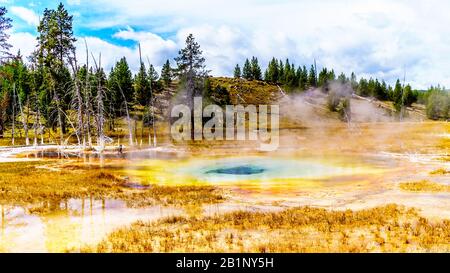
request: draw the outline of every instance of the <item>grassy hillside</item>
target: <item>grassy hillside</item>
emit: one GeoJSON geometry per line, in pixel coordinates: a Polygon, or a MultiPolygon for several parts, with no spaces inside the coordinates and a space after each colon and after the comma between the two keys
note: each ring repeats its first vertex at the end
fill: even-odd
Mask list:
{"type": "Polygon", "coordinates": [[[251,81],[240,79],[221,77],[213,77],[209,79],[211,89],[210,94],[214,101],[225,101],[228,95],[229,103],[235,105],[240,104],[244,105],[253,104],[257,105],[262,104],[272,104],[277,101],[282,95],[282,94],[277,86],[261,81],[251,81]]]}

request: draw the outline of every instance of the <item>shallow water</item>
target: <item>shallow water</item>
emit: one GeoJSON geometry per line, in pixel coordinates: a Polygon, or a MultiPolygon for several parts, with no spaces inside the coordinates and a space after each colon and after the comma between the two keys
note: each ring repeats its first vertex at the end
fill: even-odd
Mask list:
{"type": "Polygon", "coordinates": [[[317,179],[335,176],[350,175],[359,173],[362,171],[369,171],[369,167],[364,167],[355,163],[342,166],[337,163],[320,161],[317,159],[306,159],[291,157],[292,158],[262,157],[243,157],[235,158],[234,157],[222,159],[210,160],[203,162],[199,162],[190,166],[176,170],[176,172],[183,173],[194,176],[201,180],[212,182],[231,182],[241,180],[250,180],[269,181],[275,179],[317,179]],[[248,170],[252,173],[244,174],[236,174],[229,170],[248,170]]]}
{"type": "Polygon", "coordinates": [[[1,206],[0,252],[49,252],[78,251],[80,247],[87,244],[91,245],[97,243],[106,235],[119,227],[128,225],[138,220],[155,220],[164,217],[181,214],[181,211],[177,209],[157,206],[144,208],[128,208],[124,202],[119,200],[108,200],[72,199],[53,207],[53,212],[41,214],[31,214],[27,208],[15,206],[1,206]]]}

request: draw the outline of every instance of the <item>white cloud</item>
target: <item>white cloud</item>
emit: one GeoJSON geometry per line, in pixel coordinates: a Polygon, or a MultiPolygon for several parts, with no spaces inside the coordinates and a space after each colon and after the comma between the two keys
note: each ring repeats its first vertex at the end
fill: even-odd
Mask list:
{"type": "Polygon", "coordinates": [[[295,60],[297,64],[310,64],[316,58],[319,66],[333,67],[339,72],[355,72],[359,75],[383,77],[391,83],[398,77],[402,79],[405,67],[407,79],[417,87],[422,88],[437,82],[450,86],[450,69],[450,59],[442,57],[450,54],[450,17],[444,12],[450,10],[450,2],[437,0],[425,1],[388,0],[372,1],[343,0],[339,1],[326,0],[322,1],[230,1],[220,0],[212,2],[207,0],[187,1],[177,0],[169,1],[163,5],[157,1],[119,0],[107,1],[108,5],[105,10],[105,1],[100,0],[95,2],[94,7],[103,8],[105,12],[113,15],[113,19],[101,22],[102,27],[111,26],[138,25],[154,30],[175,32],[178,46],[183,44],[179,41],[189,32],[193,32],[200,43],[207,59],[208,65],[214,74],[231,74],[233,65],[238,62],[242,63],[244,57],[258,56],[262,62],[273,56],[295,60]]]}
{"type": "Polygon", "coordinates": [[[12,46],[13,46],[11,50],[9,51],[14,54],[15,54],[20,50],[22,56],[26,57],[30,56],[33,51],[35,50],[36,44],[36,37],[33,35],[29,33],[25,32],[20,32],[16,33],[12,33],[9,41],[12,46]]]}
{"type": "MultiPolygon", "coordinates": [[[[126,0],[98,0],[87,3],[89,11],[104,15],[87,20],[86,10],[73,10],[81,14],[73,23],[81,28],[123,28],[115,34],[113,38],[135,41],[141,44],[143,57],[148,56],[153,64],[161,65],[167,57],[172,59],[184,44],[184,40],[188,33],[192,33],[200,44],[206,58],[208,67],[214,75],[231,75],[234,64],[243,62],[246,57],[257,56],[263,65],[273,56],[308,65],[316,59],[319,67],[324,66],[335,68],[336,72],[355,73],[360,76],[385,78],[391,84],[406,72],[407,81],[420,88],[439,83],[450,86],[450,38],[450,18],[447,14],[450,9],[450,1],[440,0],[420,1],[390,0],[366,1],[351,0],[297,1],[291,0],[275,1],[242,0],[238,1],[220,0],[215,1],[203,0],[192,1],[170,0],[162,4],[156,1],[126,0]],[[133,29],[125,26],[138,26],[133,29]]],[[[139,56],[137,46],[128,47],[115,45],[95,37],[88,37],[88,42],[93,51],[102,52],[104,66],[112,64],[122,56],[126,56],[132,68],[137,69],[139,56]]],[[[71,4],[83,7],[84,1],[70,0],[71,4]]],[[[79,42],[77,47],[81,55],[84,51],[84,44],[79,42]]],[[[28,19],[31,23],[37,19],[28,19]]]]}
{"type": "Polygon", "coordinates": [[[67,0],[67,3],[70,5],[80,5],[81,4],[81,0],[67,0]]]}
{"type": "Polygon", "coordinates": [[[39,16],[32,10],[24,7],[16,6],[12,6],[10,9],[11,13],[15,15],[26,22],[28,24],[33,26],[37,26],[39,23],[39,16]]]}
{"type": "MultiPolygon", "coordinates": [[[[85,40],[88,47],[89,55],[89,60],[90,66],[94,66],[94,62],[92,58],[93,55],[98,63],[101,55],[101,64],[103,68],[105,68],[106,72],[109,72],[109,70],[118,60],[124,56],[129,60],[132,59],[133,54],[133,50],[129,48],[121,46],[114,45],[96,37],[83,37],[77,39],[76,46],[77,50],[76,52],[78,61],[81,65],[86,63],[86,51],[85,40]]],[[[133,63],[130,64],[134,65],[133,63]]]]}
{"type": "MultiPolygon", "coordinates": [[[[132,47],[118,46],[103,40],[96,37],[88,37],[84,38],[79,38],[76,44],[77,50],[77,57],[80,63],[86,63],[86,53],[84,39],[86,39],[89,51],[89,61],[92,65],[93,62],[91,54],[93,54],[98,61],[99,55],[101,54],[102,65],[108,73],[113,65],[123,57],[126,57],[131,70],[137,72],[139,65],[139,49],[138,44],[132,47]]],[[[131,40],[141,43],[141,54],[144,62],[147,66],[147,58],[156,68],[160,69],[165,60],[174,56],[178,50],[178,45],[173,41],[169,39],[165,40],[159,36],[152,33],[142,32],[137,32],[130,28],[115,33],[114,37],[122,39],[131,40]]]]}

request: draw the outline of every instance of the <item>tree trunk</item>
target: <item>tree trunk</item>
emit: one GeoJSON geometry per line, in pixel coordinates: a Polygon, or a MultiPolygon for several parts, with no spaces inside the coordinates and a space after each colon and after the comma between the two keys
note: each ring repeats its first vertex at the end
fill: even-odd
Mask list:
{"type": "MultiPolygon", "coordinates": [[[[61,115],[61,127],[60,125],[62,132],[63,135],[67,133],[67,129],[66,122],[65,118],[61,115]]],[[[63,111],[62,109],[61,107],[61,111],[63,111]]]]}
{"type": "MultiPolygon", "coordinates": [[[[86,52],[86,69],[85,90],[85,101],[86,105],[85,110],[87,126],[86,130],[88,146],[91,147],[92,145],[91,133],[90,126],[90,109],[91,111],[90,104],[90,100],[89,79],[89,53],[87,44],[86,39],[84,39],[86,52]]],[[[85,147],[85,143],[83,143],[83,147],[85,147]]],[[[84,142],[84,137],[83,140],[84,142]]]]}
{"type": "Polygon", "coordinates": [[[97,124],[97,145],[99,145],[101,150],[103,150],[105,146],[104,139],[104,112],[103,93],[100,76],[99,74],[101,71],[101,55],[99,55],[99,60],[98,65],[95,60],[94,56],[93,56],[95,67],[96,65],[97,83],[97,98],[96,96],[97,104],[97,115],[95,119],[97,124]]]}
{"type": "Polygon", "coordinates": [[[79,135],[79,139],[83,139],[81,144],[79,140],[78,146],[79,145],[83,144],[83,149],[85,146],[85,136],[84,132],[83,115],[83,101],[81,93],[80,85],[77,77],[78,69],[77,61],[76,57],[75,52],[73,52],[74,58],[70,62],[72,69],[74,77],[75,91],[75,103],[77,110],[77,125],[76,132],[77,130],[77,135],[79,135]]]}
{"type": "MultiPolygon", "coordinates": [[[[2,117],[0,116],[0,138],[2,139],[4,136],[4,129],[3,127],[4,125],[2,117]]],[[[0,114],[1,115],[1,112],[0,114]]]]}
{"type": "Polygon", "coordinates": [[[32,145],[37,146],[38,144],[38,139],[37,141],[38,133],[38,123],[39,125],[38,118],[38,111],[36,111],[35,114],[35,119],[33,127],[34,131],[34,144],[32,145]]]}
{"type": "MultiPolygon", "coordinates": [[[[154,82],[150,81],[150,103],[149,107],[151,108],[152,120],[153,138],[153,146],[156,147],[157,145],[155,122],[154,109],[154,101],[153,90],[154,90],[152,85],[153,83],[154,82]]],[[[149,129],[149,145],[151,145],[150,142],[150,137],[151,133],[150,132],[150,127],[149,129]]],[[[147,60],[150,68],[151,64],[147,56],[147,60]]]]}
{"type": "Polygon", "coordinates": [[[133,146],[133,139],[132,126],[130,117],[128,107],[127,101],[122,89],[121,88],[119,84],[119,89],[121,93],[124,100],[125,107],[127,119],[127,122],[129,134],[129,145],[132,146],[133,146]]]}
{"type": "Polygon", "coordinates": [[[63,119],[61,113],[62,109],[60,107],[60,102],[59,97],[56,91],[55,92],[55,99],[57,107],[57,115],[60,132],[60,145],[63,146],[64,142],[64,131],[65,131],[63,123],[63,119]]]}
{"type": "Polygon", "coordinates": [[[91,121],[90,112],[90,103],[88,103],[87,108],[87,137],[88,147],[92,147],[92,143],[91,130],[90,119],[91,121]]]}
{"type": "Polygon", "coordinates": [[[13,85],[13,94],[12,115],[12,146],[16,145],[15,144],[15,82],[13,85]]]}
{"type": "Polygon", "coordinates": [[[104,113],[103,94],[101,84],[99,79],[98,81],[98,89],[97,94],[98,92],[97,99],[97,106],[98,110],[97,117],[98,122],[97,126],[98,138],[98,145],[100,146],[101,150],[103,150],[105,145],[104,140],[104,131],[103,133],[104,127],[104,118],[103,111],[104,113]]]}
{"type": "MultiPolygon", "coordinates": [[[[17,93],[18,102],[21,116],[21,118],[24,130],[25,138],[25,143],[28,147],[29,143],[28,130],[27,121],[25,116],[23,112],[23,109],[22,104],[20,100],[20,98],[17,93]]],[[[16,95],[15,93],[14,95],[16,95]]]]}
{"type": "MultiPolygon", "coordinates": [[[[83,143],[83,147],[85,144],[84,126],[83,121],[83,103],[80,88],[78,84],[76,82],[76,93],[78,104],[77,103],[78,109],[77,113],[78,121],[78,126],[77,130],[79,133],[83,143]]],[[[81,145],[81,143],[77,143],[80,145],[81,145]]],[[[77,82],[77,80],[74,81],[77,82]]]]}
{"type": "Polygon", "coordinates": [[[40,111],[38,108],[38,112],[37,117],[40,133],[41,141],[41,145],[45,144],[44,143],[44,131],[43,127],[40,122],[40,111]]]}

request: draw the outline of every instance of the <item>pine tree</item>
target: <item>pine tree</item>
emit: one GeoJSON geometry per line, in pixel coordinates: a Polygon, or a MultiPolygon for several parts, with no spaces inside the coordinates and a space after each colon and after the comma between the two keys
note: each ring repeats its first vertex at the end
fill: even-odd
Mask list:
{"type": "Polygon", "coordinates": [[[153,64],[150,64],[148,72],[148,79],[150,83],[153,83],[157,81],[159,77],[159,75],[155,68],[154,68],[153,64]]]}
{"type": "Polygon", "coordinates": [[[310,88],[313,87],[317,87],[317,82],[316,73],[314,65],[311,65],[310,70],[308,76],[308,85],[310,88]]]}
{"type": "Polygon", "coordinates": [[[290,87],[296,87],[299,79],[299,73],[298,68],[296,71],[295,66],[293,62],[291,65],[291,78],[289,84],[290,87]]]}
{"type": "Polygon", "coordinates": [[[384,100],[388,99],[388,96],[386,84],[384,81],[380,83],[378,80],[378,79],[375,80],[374,97],[380,100],[384,100]]]}
{"type": "Polygon", "coordinates": [[[9,36],[7,32],[12,26],[12,21],[10,18],[6,17],[7,11],[8,10],[4,7],[0,7],[0,61],[7,57],[10,57],[9,48],[10,50],[11,46],[8,42],[9,36]]]}
{"type": "Polygon", "coordinates": [[[284,67],[283,71],[284,71],[282,78],[281,77],[280,82],[284,85],[288,84],[287,83],[287,79],[290,73],[290,66],[289,59],[286,59],[285,64],[284,62],[284,67]]]}
{"type": "Polygon", "coordinates": [[[367,95],[373,97],[375,97],[375,91],[376,83],[374,79],[372,78],[370,78],[368,82],[368,91],[367,95]]]}
{"type": "Polygon", "coordinates": [[[303,66],[301,69],[300,73],[299,82],[299,87],[301,91],[303,91],[307,90],[308,86],[308,72],[306,66],[303,66]]]}
{"type": "Polygon", "coordinates": [[[348,82],[349,80],[344,73],[341,73],[338,77],[338,79],[337,79],[339,83],[344,84],[348,82]]]}
{"type": "Polygon", "coordinates": [[[265,81],[272,83],[277,83],[279,79],[279,75],[278,60],[277,60],[273,57],[271,61],[269,63],[267,70],[266,69],[265,81]]]}
{"type": "Polygon", "coordinates": [[[29,105],[29,100],[30,88],[29,71],[27,67],[24,63],[19,50],[19,53],[7,62],[0,66],[0,118],[0,138],[3,137],[4,124],[10,117],[13,108],[16,109],[12,119],[20,121],[22,123],[27,146],[29,144],[28,133],[28,127],[25,121],[25,107],[29,105]]]}
{"type": "Polygon", "coordinates": [[[39,50],[39,56],[44,64],[50,68],[54,69],[57,68],[61,68],[64,64],[65,58],[68,58],[72,54],[75,49],[74,43],[76,42],[76,38],[74,36],[72,26],[73,16],[69,15],[63,4],[61,2],[56,10],[45,9],[42,20],[40,22],[38,29],[39,34],[37,38],[39,50]]]}
{"type": "Polygon", "coordinates": [[[196,42],[192,34],[189,34],[186,40],[186,46],[179,51],[179,56],[175,58],[177,65],[177,73],[184,86],[187,93],[188,103],[192,110],[194,96],[201,94],[203,90],[204,80],[208,75],[205,64],[205,60],[200,49],[200,45],[196,42]]]}
{"type": "Polygon", "coordinates": [[[296,82],[298,88],[299,86],[302,72],[302,68],[299,66],[298,66],[296,71],[295,74],[296,82]]]}
{"type": "Polygon", "coordinates": [[[358,87],[358,84],[355,73],[353,71],[351,74],[350,80],[351,86],[354,91],[356,91],[358,87]]]}
{"type": "Polygon", "coordinates": [[[283,62],[280,59],[278,67],[279,68],[278,72],[278,77],[277,82],[281,84],[284,84],[285,73],[284,66],[283,62]]]}
{"type": "Polygon", "coordinates": [[[108,79],[108,87],[111,93],[111,98],[113,101],[113,105],[117,114],[121,113],[125,103],[130,103],[133,101],[134,92],[133,81],[133,77],[128,65],[126,58],[122,57],[115,65],[112,69],[108,79]],[[124,100],[122,93],[125,97],[126,102],[124,100]]]}
{"type": "Polygon", "coordinates": [[[389,92],[386,82],[383,80],[382,79],[381,87],[383,95],[382,101],[383,100],[388,100],[389,98],[389,92]]]}
{"type": "Polygon", "coordinates": [[[148,77],[146,71],[145,65],[141,62],[140,68],[138,72],[135,76],[134,83],[135,101],[141,105],[144,106],[148,104],[148,101],[150,97],[150,82],[148,81],[148,77]]]}
{"type": "Polygon", "coordinates": [[[428,118],[436,120],[439,119],[448,119],[450,116],[450,93],[443,88],[439,86],[435,87],[432,86],[426,93],[426,113],[428,118]]]}
{"type": "MultiPolygon", "coordinates": [[[[76,39],[74,36],[72,26],[73,16],[69,15],[61,2],[56,10],[45,9],[43,17],[38,26],[38,48],[37,55],[39,64],[45,67],[49,75],[46,75],[46,79],[45,83],[48,84],[44,88],[48,95],[52,96],[52,100],[55,108],[57,118],[60,129],[60,140],[63,141],[63,136],[66,131],[66,116],[65,112],[71,99],[66,93],[67,87],[70,83],[70,74],[65,64],[74,56],[76,39]]],[[[47,112],[47,121],[51,121],[50,116],[51,112],[47,112]]]]}
{"type": "Polygon", "coordinates": [[[166,86],[168,86],[172,81],[173,74],[172,71],[172,67],[171,69],[169,60],[166,60],[166,62],[163,66],[161,72],[161,78],[166,86]]]}
{"type": "MultiPolygon", "coordinates": [[[[182,84],[183,89],[186,93],[187,105],[193,112],[194,101],[194,97],[203,93],[205,85],[205,80],[208,76],[208,69],[206,71],[205,60],[200,49],[200,45],[195,40],[192,34],[189,34],[186,40],[186,46],[179,51],[179,55],[175,59],[177,66],[177,72],[182,84]]],[[[191,139],[194,139],[194,115],[191,115],[192,121],[191,139]]]]}
{"type": "Polygon", "coordinates": [[[242,73],[242,77],[247,80],[251,80],[253,79],[252,68],[248,59],[246,59],[244,64],[242,73]]]}
{"type": "Polygon", "coordinates": [[[405,86],[402,98],[402,104],[406,106],[411,106],[417,99],[412,90],[411,86],[409,84],[405,86]]]}
{"type": "Polygon", "coordinates": [[[369,91],[368,84],[367,80],[363,78],[361,78],[358,85],[357,91],[356,93],[361,96],[367,96],[369,95],[369,91]]]}
{"type": "Polygon", "coordinates": [[[320,87],[322,87],[326,85],[328,78],[328,72],[327,68],[324,68],[319,72],[317,85],[320,87]]]}
{"type": "Polygon", "coordinates": [[[293,87],[296,83],[295,76],[295,68],[290,64],[289,59],[286,59],[286,61],[284,71],[284,77],[283,81],[285,85],[289,87],[293,87]]]}
{"type": "Polygon", "coordinates": [[[395,108],[397,112],[399,112],[403,106],[403,100],[402,102],[403,94],[403,89],[400,83],[400,81],[401,80],[397,79],[392,96],[392,99],[394,104],[394,108],[395,108]]]}
{"type": "Polygon", "coordinates": [[[251,62],[251,69],[252,79],[257,80],[262,80],[262,74],[261,69],[259,65],[258,60],[256,57],[252,57],[251,62]]]}
{"type": "Polygon", "coordinates": [[[334,69],[332,69],[328,74],[327,80],[329,81],[327,82],[331,82],[336,80],[336,77],[334,69]]]}
{"type": "Polygon", "coordinates": [[[234,69],[234,78],[238,78],[237,79],[241,78],[241,70],[239,64],[236,64],[236,65],[234,69]]]}

